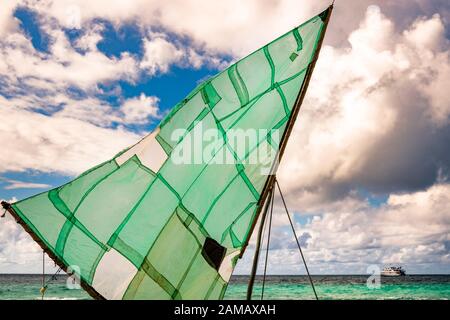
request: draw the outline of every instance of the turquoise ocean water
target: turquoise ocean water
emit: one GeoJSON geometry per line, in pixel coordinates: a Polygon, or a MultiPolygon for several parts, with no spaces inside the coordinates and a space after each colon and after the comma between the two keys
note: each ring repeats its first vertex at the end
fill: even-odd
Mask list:
{"type": "MultiPolygon", "coordinates": [[[[382,277],[380,289],[369,289],[366,284],[367,275],[332,275],[328,276],[312,276],[320,299],[411,299],[415,300],[430,299],[450,299],[450,275],[411,275],[403,277],[387,278],[382,277]]],[[[268,276],[266,281],[264,299],[297,299],[302,300],[315,298],[306,276],[268,276]]],[[[0,275],[0,299],[40,299],[41,275],[0,275]]],[[[66,285],[66,276],[60,276],[55,280],[51,282],[45,295],[45,299],[91,299],[89,295],[82,290],[68,289],[66,285]]],[[[248,276],[234,276],[230,282],[224,299],[245,299],[248,276]]],[[[254,294],[254,299],[260,299],[261,285],[260,278],[256,280],[254,294]]],[[[51,278],[50,274],[47,279],[51,278]]]]}

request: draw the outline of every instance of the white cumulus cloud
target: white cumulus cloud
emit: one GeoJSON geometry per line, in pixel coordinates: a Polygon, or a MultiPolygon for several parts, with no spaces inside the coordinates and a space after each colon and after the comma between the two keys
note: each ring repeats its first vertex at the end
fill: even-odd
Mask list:
{"type": "Polygon", "coordinates": [[[360,27],[348,36],[349,46],[341,47],[325,46],[322,51],[304,103],[279,170],[280,179],[292,195],[293,203],[303,209],[339,199],[358,187],[374,192],[407,191],[429,187],[435,182],[440,171],[448,172],[450,165],[449,142],[450,119],[450,96],[443,91],[449,87],[450,47],[443,31],[443,23],[437,15],[430,18],[421,18],[406,30],[396,32],[395,23],[383,15],[378,7],[372,6],[368,10],[365,18],[360,27]],[[411,41],[411,34],[421,34],[432,41],[411,41]]]}

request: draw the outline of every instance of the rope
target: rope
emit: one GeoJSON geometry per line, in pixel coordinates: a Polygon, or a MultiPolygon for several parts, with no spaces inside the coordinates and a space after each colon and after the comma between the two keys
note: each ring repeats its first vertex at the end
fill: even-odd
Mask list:
{"type": "MultiPolygon", "coordinates": [[[[46,282],[45,277],[45,251],[43,251],[42,260],[42,280],[41,282],[42,286],[40,289],[41,296],[41,300],[43,300],[46,291],[49,283],[54,280],[56,280],[56,275],[60,273],[62,269],[61,266],[46,282]]],[[[5,201],[1,201],[1,207],[3,207],[4,211],[2,215],[0,215],[0,218],[4,218],[6,214],[11,208],[11,204],[5,201]]],[[[56,264],[55,262],[55,266],[56,268],[56,264]]]]}
{"type": "Polygon", "coordinates": [[[46,289],[45,280],[45,251],[43,251],[42,260],[42,286],[40,290],[41,294],[41,300],[45,299],[44,298],[45,293],[46,289]]]}
{"type": "Polygon", "coordinates": [[[260,224],[256,241],[255,253],[253,259],[252,268],[248,285],[246,299],[251,300],[253,289],[255,279],[258,266],[259,256],[261,243],[262,233],[265,226],[265,221],[269,205],[270,199],[269,197],[274,190],[274,186],[273,184],[269,190],[269,193],[267,198],[264,203],[263,208],[261,212],[261,217],[260,224]]]}
{"type": "Polygon", "coordinates": [[[296,240],[297,245],[303,261],[309,280],[310,283],[314,293],[316,300],[319,300],[316,291],[310,274],[308,269],[307,264],[302,251],[296,232],[292,221],[285,201],[283,194],[279,185],[278,180],[275,180],[275,182],[279,191],[284,207],[290,223],[293,232],[296,240]]]}
{"type": "MultiPolygon", "coordinates": [[[[58,280],[56,276],[62,271],[62,268],[60,266],[57,270],[49,279],[45,280],[45,250],[43,253],[43,262],[42,269],[43,267],[42,278],[42,286],[40,290],[41,294],[41,300],[45,299],[44,298],[44,296],[49,284],[54,280],[58,280]]],[[[56,268],[56,263],[55,266],[56,268]]]]}
{"type": "Polygon", "coordinates": [[[1,201],[1,205],[4,210],[3,214],[0,217],[3,218],[6,216],[6,213],[11,206],[8,202],[4,201],[1,201]]]}
{"type": "Polygon", "coordinates": [[[263,300],[264,296],[265,282],[266,278],[266,274],[268,262],[268,255],[270,247],[270,243],[271,229],[272,222],[273,210],[275,190],[273,190],[271,194],[271,206],[269,216],[269,220],[268,233],[266,249],[265,261],[262,286],[261,296],[261,300],[263,300]]]}

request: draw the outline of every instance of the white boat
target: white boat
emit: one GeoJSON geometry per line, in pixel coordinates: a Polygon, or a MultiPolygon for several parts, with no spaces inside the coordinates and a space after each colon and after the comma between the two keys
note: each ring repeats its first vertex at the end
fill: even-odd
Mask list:
{"type": "Polygon", "coordinates": [[[405,270],[400,266],[389,266],[391,267],[386,267],[382,270],[381,275],[382,276],[405,276],[406,274],[405,270]]]}

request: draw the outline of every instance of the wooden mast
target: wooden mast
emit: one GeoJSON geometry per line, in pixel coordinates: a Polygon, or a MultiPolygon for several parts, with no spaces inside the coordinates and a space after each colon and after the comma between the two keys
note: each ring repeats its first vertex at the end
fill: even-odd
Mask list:
{"type": "MultiPolygon", "coordinates": [[[[307,68],[305,78],[297,96],[290,119],[288,120],[287,127],[281,139],[280,146],[278,153],[278,158],[280,161],[284,153],[288,139],[291,133],[305,96],[316,62],[318,58],[333,8],[333,3],[328,8],[319,15],[324,22],[324,23],[313,59],[309,64],[307,68]]],[[[264,205],[268,199],[268,196],[273,190],[276,179],[275,172],[276,174],[276,166],[272,172],[274,175],[270,175],[265,184],[258,203],[258,207],[255,218],[250,229],[249,233],[240,255],[241,258],[248,245],[251,235],[260,216],[264,205]]],[[[254,255],[254,259],[247,292],[247,300],[250,300],[252,295],[252,291],[257,269],[257,261],[259,257],[259,249],[258,247],[254,255]]],[[[260,243],[260,239],[262,230],[260,227],[257,243],[260,243]]],[[[264,213],[261,219],[265,220],[264,213]]],[[[277,164],[275,160],[274,165],[277,164]]]]}

